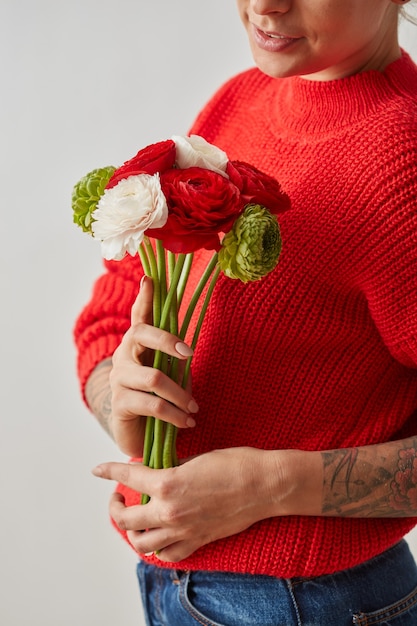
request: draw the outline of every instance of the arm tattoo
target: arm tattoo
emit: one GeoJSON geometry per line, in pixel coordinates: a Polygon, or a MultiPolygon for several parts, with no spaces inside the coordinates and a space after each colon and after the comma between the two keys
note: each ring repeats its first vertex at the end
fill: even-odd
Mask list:
{"type": "Polygon", "coordinates": [[[397,466],[391,485],[391,494],[390,498],[391,506],[396,510],[401,511],[405,510],[417,512],[417,449],[415,444],[414,447],[405,448],[399,451],[397,466]]]}
{"type": "Polygon", "coordinates": [[[400,441],[363,447],[335,450],[322,452],[323,466],[324,470],[322,511],[324,515],[359,517],[400,517],[417,516],[417,438],[411,438],[400,441]]]}
{"type": "Polygon", "coordinates": [[[105,431],[111,436],[110,424],[111,410],[111,390],[109,384],[109,374],[112,367],[112,359],[106,359],[97,365],[91,374],[87,382],[85,389],[85,393],[88,404],[91,410],[105,431]]]}

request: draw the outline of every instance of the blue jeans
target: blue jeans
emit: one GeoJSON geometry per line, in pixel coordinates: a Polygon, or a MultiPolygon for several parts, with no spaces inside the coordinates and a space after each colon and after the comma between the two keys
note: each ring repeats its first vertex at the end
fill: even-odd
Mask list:
{"type": "Polygon", "coordinates": [[[280,579],[267,576],[201,571],[179,571],[156,567],[140,561],[138,565],[138,577],[148,626],[194,626],[198,624],[208,626],[346,626],[354,624],[364,626],[417,626],[417,566],[404,539],[384,553],[356,567],[329,575],[313,578],[280,579]]]}

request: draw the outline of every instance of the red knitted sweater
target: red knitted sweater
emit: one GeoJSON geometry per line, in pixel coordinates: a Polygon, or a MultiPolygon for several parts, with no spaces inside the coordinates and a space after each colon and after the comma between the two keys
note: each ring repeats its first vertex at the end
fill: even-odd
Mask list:
{"type": "MultiPolygon", "coordinates": [[[[417,434],[417,68],[405,53],[382,73],[371,71],[336,81],[314,82],[299,78],[271,79],[255,69],[242,73],[223,86],[199,116],[191,131],[224,149],[231,158],[245,160],[277,177],[291,198],[292,209],[280,217],[284,249],[277,269],[259,282],[245,284],[222,277],[216,287],[193,361],[193,393],[200,405],[197,428],[179,432],[179,456],[184,457],[223,447],[252,446],[267,449],[292,448],[318,450],[377,443],[417,434]]],[[[265,520],[237,535],[203,547],[174,567],[267,574],[282,577],[321,575],[355,565],[390,547],[415,525],[416,519],[354,519],[292,516],[265,520]]],[[[137,258],[106,264],[107,271],[95,284],[93,295],[76,322],[75,336],[79,352],[79,374],[82,386],[95,365],[114,351],[129,324],[129,315],[141,272],[137,258]]],[[[124,488],[128,503],[138,502],[137,496],[124,488]]]]}

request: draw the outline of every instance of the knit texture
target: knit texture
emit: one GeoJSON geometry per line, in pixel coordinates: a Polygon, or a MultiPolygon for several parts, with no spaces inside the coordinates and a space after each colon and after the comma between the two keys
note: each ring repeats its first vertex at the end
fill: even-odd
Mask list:
{"type": "MultiPolygon", "coordinates": [[[[276,177],[292,200],[292,209],[280,217],[283,242],[282,257],[275,271],[259,282],[244,284],[221,276],[216,287],[193,360],[193,394],[200,405],[197,428],[179,432],[178,449],[181,458],[222,447],[252,446],[264,449],[292,448],[318,450],[378,443],[417,433],[417,228],[417,68],[405,53],[382,73],[371,71],[336,81],[320,83],[296,78],[272,79],[255,69],[242,73],[224,85],[199,115],[192,129],[227,152],[230,158],[245,160],[276,177]]],[[[174,567],[265,574],[282,577],[315,576],[354,566],[390,547],[415,525],[416,519],[355,519],[294,516],[264,520],[241,533],[203,547],[174,567]]],[[[75,333],[79,354],[79,374],[82,387],[95,365],[113,352],[129,325],[130,308],[137,291],[141,270],[137,258],[106,263],[107,272],[95,284],[93,295],[77,321],[75,333]]],[[[138,495],[120,487],[129,505],[138,502],[138,495]]]]}

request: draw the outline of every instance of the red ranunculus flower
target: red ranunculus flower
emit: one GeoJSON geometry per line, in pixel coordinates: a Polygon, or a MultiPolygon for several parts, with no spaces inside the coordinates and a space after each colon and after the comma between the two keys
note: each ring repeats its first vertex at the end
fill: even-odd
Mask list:
{"type": "Polygon", "coordinates": [[[290,208],[290,199],[283,191],[280,184],[277,180],[247,163],[237,160],[228,162],[226,170],[231,182],[235,184],[239,189],[246,204],[254,202],[258,204],[263,205],[273,214],[280,213],[290,208]]]}
{"type": "Polygon", "coordinates": [[[184,253],[193,252],[201,248],[220,250],[220,244],[219,233],[230,231],[234,222],[243,210],[245,203],[241,196],[237,187],[227,178],[213,171],[197,167],[183,169],[172,169],[165,172],[161,175],[161,184],[169,209],[168,221],[163,227],[146,231],[146,235],[160,239],[163,243],[165,248],[176,253],[184,253]]]}
{"type": "Polygon", "coordinates": [[[111,188],[118,184],[123,179],[136,175],[145,173],[151,175],[164,172],[174,166],[176,155],[176,146],[173,140],[166,140],[148,146],[138,152],[134,157],[127,161],[119,168],[113,174],[108,183],[106,188],[111,188]]]}

